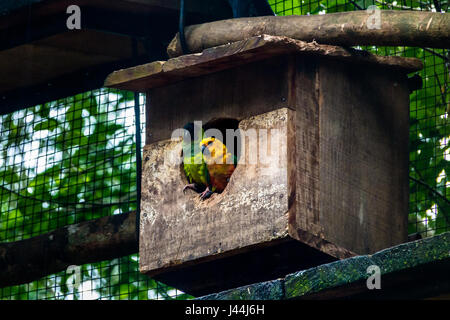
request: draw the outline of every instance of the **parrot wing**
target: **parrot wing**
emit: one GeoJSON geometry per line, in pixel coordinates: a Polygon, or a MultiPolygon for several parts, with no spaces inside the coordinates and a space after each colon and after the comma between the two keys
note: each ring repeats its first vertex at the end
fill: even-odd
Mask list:
{"type": "Polygon", "coordinates": [[[189,183],[194,183],[206,186],[209,184],[209,176],[206,164],[203,159],[201,151],[200,152],[190,157],[190,161],[184,161],[183,167],[186,175],[188,179],[189,183]]]}

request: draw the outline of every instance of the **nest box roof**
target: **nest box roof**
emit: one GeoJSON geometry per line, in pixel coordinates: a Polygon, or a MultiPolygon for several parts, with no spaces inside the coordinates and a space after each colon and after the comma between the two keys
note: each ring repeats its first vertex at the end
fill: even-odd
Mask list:
{"type": "Polygon", "coordinates": [[[312,56],[335,60],[343,62],[370,65],[377,65],[384,68],[395,69],[400,72],[407,73],[418,71],[423,68],[421,60],[412,58],[378,56],[365,51],[346,49],[338,46],[318,44],[314,42],[306,42],[285,37],[266,35],[261,35],[236,42],[206,49],[202,53],[185,55],[164,61],[158,61],[126,69],[115,71],[106,78],[104,86],[134,91],[145,92],[151,88],[163,86],[189,78],[203,75],[239,66],[245,64],[279,55],[296,53],[306,56],[312,56]]]}

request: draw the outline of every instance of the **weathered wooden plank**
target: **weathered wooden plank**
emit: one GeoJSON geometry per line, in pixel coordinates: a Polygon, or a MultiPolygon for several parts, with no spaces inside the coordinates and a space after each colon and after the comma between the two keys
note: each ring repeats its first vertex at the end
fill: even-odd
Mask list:
{"type": "Polygon", "coordinates": [[[261,35],[221,46],[205,49],[201,54],[192,54],[170,59],[162,65],[161,69],[155,67],[153,63],[135,67],[135,71],[121,70],[112,73],[105,81],[105,86],[128,90],[144,92],[149,89],[166,85],[186,79],[220,71],[283,54],[296,53],[308,56],[313,55],[343,61],[350,61],[357,64],[374,64],[389,68],[399,69],[405,72],[413,72],[422,68],[421,60],[413,58],[387,57],[377,56],[367,52],[362,52],[329,45],[320,45],[314,42],[310,43],[279,36],[261,35]]]}
{"type": "Polygon", "coordinates": [[[317,218],[326,238],[332,242],[360,254],[369,253],[407,241],[408,189],[409,93],[404,75],[380,70],[368,66],[364,71],[357,67],[334,64],[323,61],[317,71],[318,115],[320,119],[316,126],[320,133],[320,141],[316,144],[320,147],[319,173],[320,204],[316,208],[320,214],[317,218]]]}
{"type": "Polygon", "coordinates": [[[260,62],[247,64],[240,67],[189,79],[189,80],[177,82],[167,86],[150,89],[148,93],[146,118],[147,116],[146,144],[170,138],[173,130],[183,127],[187,122],[197,120],[205,124],[214,119],[229,118],[239,121],[250,116],[289,106],[287,101],[288,87],[286,75],[288,71],[288,62],[282,57],[274,57],[260,62]]]}
{"type": "Polygon", "coordinates": [[[295,160],[296,192],[296,209],[292,217],[294,221],[290,224],[290,232],[291,236],[298,240],[304,241],[301,230],[310,232],[316,236],[320,236],[322,228],[318,223],[319,213],[319,163],[320,159],[319,148],[319,103],[316,88],[318,84],[316,75],[319,62],[314,59],[304,60],[296,57],[292,61],[292,78],[291,82],[292,100],[290,104],[294,106],[296,110],[295,129],[295,136],[296,156],[295,160]]]}
{"type": "MultiPolygon", "coordinates": [[[[168,161],[170,155],[180,156],[181,152],[181,141],[163,140],[144,147],[144,163],[142,188],[140,246],[140,271],[152,275],[181,266],[186,263],[191,264],[199,260],[205,261],[232,254],[253,245],[269,244],[273,241],[286,238],[288,234],[288,197],[290,193],[287,174],[287,124],[291,110],[284,108],[242,120],[239,125],[240,130],[251,130],[268,129],[268,141],[281,141],[283,143],[271,146],[270,162],[259,161],[255,163],[251,160],[256,145],[242,144],[242,155],[225,191],[220,194],[214,194],[209,200],[201,201],[196,193],[189,193],[183,196],[182,189],[186,181],[181,172],[180,164],[176,165],[168,161]]],[[[251,144],[257,142],[250,139],[251,144]]]]}
{"type": "Polygon", "coordinates": [[[286,52],[286,48],[277,44],[277,42],[260,37],[256,37],[238,43],[234,43],[206,50],[200,54],[185,55],[174,59],[170,59],[166,62],[155,62],[162,67],[156,69],[153,63],[135,67],[135,71],[120,70],[113,73],[105,80],[105,86],[136,91],[146,92],[149,89],[167,85],[186,79],[200,76],[216,72],[268,58],[286,52]],[[138,77],[133,76],[138,73],[138,77]]]}

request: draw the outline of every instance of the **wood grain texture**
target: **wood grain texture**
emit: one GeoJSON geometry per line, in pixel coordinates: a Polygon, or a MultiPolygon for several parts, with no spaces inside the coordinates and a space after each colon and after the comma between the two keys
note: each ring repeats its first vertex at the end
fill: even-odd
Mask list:
{"type": "Polygon", "coordinates": [[[333,244],[324,251],[336,257],[343,257],[347,254],[342,249],[361,254],[373,252],[406,241],[408,204],[408,134],[409,100],[406,76],[402,73],[383,71],[371,66],[361,70],[359,66],[334,63],[330,61],[315,59],[305,60],[298,56],[292,58],[289,88],[290,96],[288,104],[296,108],[296,183],[295,210],[291,211],[289,230],[293,238],[306,243],[310,233],[333,244]]]}
{"type": "Polygon", "coordinates": [[[262,35],[207,49],[198,54],[190,54],[171,59],[164,63],[156,62],[124,70],[119,70],[109,75],[105,82],[105,86],[129,90],[144,92],[149,89],[164,86],[190,78],[204,75],[236,67],[253,62],[284,54],[295,53],[307,56],[318,56],[334,60],[345,61],[363,65],[372,64],[387,68],[398,69],[408,72],[416,71],[422,68],[422,63],[419,59],[411,58],[375,56],[369,52],[347,49],[340,47],[296,40],[281,36],[262,35]]]}
{"type": "Polygon", "coordinates": [[[408,185],[409,94],[405,75],[387,72],[368,67],[362,71],[360,68],[323,62],[318,71],[318,91],[320,115],[320,165],[320,197],[319,220],[327,239],[341,246],[359,253],[370,253],[407,241],[408,185]]]}
{"type": "Polygon", "coordinates": [[[317,83],[316,74],[316,70],[318,62],[314,59],[302,60],[296,57],[292,61],[291,67],[293,75],[293,79],[291,83],[292,89],[292,100],[291,104],[295,106],[296,112],[295,126],[296,136],[296,157],[295,162],[296,174],[296,202],[295,221],[290,226],[290,234],[298,240],[302,240],[298,230],[306,230],[317,236],[321,236],[321,227],[318,223],[319,209],[319,163],[320,159],[319,150],[319,103],[316,90],[317,83]]]}
{"type": "Polygon", "coordinates": [[[205,124],[213,119],[228,118],[241,120],[250,116],[274,110],[278,108],[288,107],[287,99],[288,91],[286,75],[288,71],[288,63],[283,57],[274,57],[263,61],[244,65],[240,68],[230,69],[215,73],[189,79],[159,88],[149,89],[148,94],[146,120],[147,118],[146,144],[170,138],[173,130],[183,127],[187,122],[196,120],[201,121],[205,124]]]}

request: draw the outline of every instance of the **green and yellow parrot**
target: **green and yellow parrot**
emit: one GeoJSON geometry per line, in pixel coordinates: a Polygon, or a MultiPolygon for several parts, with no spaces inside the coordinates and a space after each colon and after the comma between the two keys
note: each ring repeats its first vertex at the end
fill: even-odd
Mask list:
{"type": "Polygon", "coordinates": [[[237,161],[236,157],[230,153],[228,151],[226,147],[220,140],[213,137],[207,137],[200,142],[203,156],[206,165],[210,183],[208,184],[206,189],[203,193],[202,199],[209,197],[214,192],[222,192],[228,183],[230,178],[236,167],[237,161]]]}
{"type": "MultiPolygon", "coordinates": [[[[199,144],[203,137],[203,129],[191,122],[182,127],[186,130],[183,139],[182,147],[183,151],[183,168],[189,183],[183,189],[184,193],[188,188],[199,193],[206,190],[210,183],[207,169],[199,144]],[[197,136],[194,135],[195,131],[197,132],[197,136]]],[[[200,196],[204,196],[203,192],[200,196]]]]}

